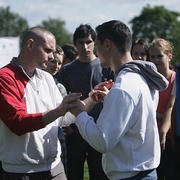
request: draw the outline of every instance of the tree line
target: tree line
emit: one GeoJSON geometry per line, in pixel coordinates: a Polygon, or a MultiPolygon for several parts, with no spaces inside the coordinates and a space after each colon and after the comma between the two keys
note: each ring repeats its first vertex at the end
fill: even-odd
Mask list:
{"type": "MultiPolygon", "coordinates": [[[[173,64],[177,64],[180,63],[180,12],[171,11],[167,9],[163,6],[154,6],[146,5],[142,10],[138,16],[136,16],[129,21],[132,31],[133,39],[144,38],[150,42],[157,37],[163,38],[170,41],[173,44],[174,48],[173,60],[173,64]]],[[[26,19],[11,11],[9,7],[4,8],[0,6],[0,37],[21,36],[29,27],[28,23],[26,19]]],[[[72,33],[68,32],[66,28],[66,22],[63,20],[58,18],[58,19],[49,18],[49,19],[43,21],[39,25],[51,31],[55,36],[57,40],[57,44],[61,46],[62,45],[68,43],[72,43],[72,33]]]]}

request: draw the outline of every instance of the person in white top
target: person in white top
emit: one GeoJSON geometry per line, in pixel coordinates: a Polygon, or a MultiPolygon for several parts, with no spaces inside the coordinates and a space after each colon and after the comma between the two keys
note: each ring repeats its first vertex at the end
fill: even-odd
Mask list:
{"type": "Polygon", "coordinates": [[[103,154],[102,163],[104,171],[111,180],[118,180],[122,179],[135,180],[135,179],[140,180],[144,179],[149,180],[153,180],[157,179],[156,168],[159,164],[160,158],[160,149],[159,138],[156,120],[156,111],[158,100],[158,91],[166,88],[168,84],[167,80],[159,73],[153,63],[139,60],[134,61],[131,56],[132,35],[128,27],[120,21],[116,20],[112,20],[104,23],[96,27],[97,36],[95,42],[97,54],[103,67],[110,67],[116,74],[116,80],[111,88],[109,92],[106,87],[106,83],[102,83],[94,89],[86,100],[75,102],[77,107],[70,110],[76,117],[76,124],[83,138],[94,148],[103,154]],[[104,100],[103,108],[95,124],[92,118],[85,112],[92,108],[102,97],[97,95],[104,95],[104,90],[108,92],[104,100]]]}
{"type": "Polygon", "coordinates": [[[38,27],[33,27],[24,34],[22,41],[22,47],[20,53],[17,58],[13,58],[11,62],[0,70],[0,102],[1,106],[0,117],[0,160],[2,163],[3,172],[4,179],[13,180],[22,180],[20,179],[32,180],[36,179],[41,180],[58,180],[56,179],[66,180],[66,178],[60,156],[61,154],[61,147],[57,135],[59,126],[69,125],[74,122],[75,117],[67,111],[69,108],[73,107],[70,102],[78,99],[81,95],[80,93],[73,93],[63,98],[58,89],[52,75],[40,69],[46,68],[46,63],[54,59],[54,53],[56,49],[56,40],[53,34],[44,28],[38,27]]]}

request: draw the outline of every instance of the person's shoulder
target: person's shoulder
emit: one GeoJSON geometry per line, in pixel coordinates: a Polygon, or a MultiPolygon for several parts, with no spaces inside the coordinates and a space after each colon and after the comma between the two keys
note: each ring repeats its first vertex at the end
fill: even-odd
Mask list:
{"type": "Polygon", "coordinates": [[[176,73],[173,69],[171,72],[171,75],[169,80],[170,82],[174,82],[175,81],[176,73]]]}
{"type": "Polygon", "coordinates": [[[54,82],[53,76],[49,73],[45,71],[38,68],[36,68],[36,72],[38,77],[48,79],[52,81],[53,80],[54,82]]]}
{"type": "Polygon", "coordinates": [[[97,56],[92,62],[95,63],[100,64],[100,60],[97,56]]]}
{"type": "Polygon", "coordinates": [[[0,69],[0,76],[14,75],[16,72],[16,68],[10,63],[5,66],[1,68],[0,69]]]}
{"type": "Polygon", "coordinates": [[[64,65],[63,66],[60,71],[64,71],[69,70],[76,68],[77,65],[78,67],[80,63],[79,60],[75,60],[73,61],[68,63],[64,65]]]}
{"type": "Polygon", "coordinates": [[[74,66],[80,63],[81,62],[77,59],[75,60],[74,60],[64,65],[70,66],[74,66]]]}
{"type": "Polygon", "coordinates": [[[37,75],[42,75],[49,76],[53,76],[51,74],[41,69],[37,68],[36,67],[36,71],[37,75]]]}

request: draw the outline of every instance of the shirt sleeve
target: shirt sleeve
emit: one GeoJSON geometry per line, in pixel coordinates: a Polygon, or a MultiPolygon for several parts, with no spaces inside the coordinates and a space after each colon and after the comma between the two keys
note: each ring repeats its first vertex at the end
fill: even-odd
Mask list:
{"type": "Polygon", "coordinates": [[[72,114],[69,112],[68,112],[62,117],[60,117],[60,122],[59,126],[63,127],[67,127],[71,125],[73,123],[75,123],[76,117],[72,114]]]}
{"type": "Polygon", "coordinates": [[[128,126],[130,126],[134,106],[133,100],[131,98],[126,92],[120,90],[112,89],[106,97],[104,102],[104,106],[97,121],[97,124],[95,124],[92,117],[88,116],[86,112],[83,112],[78,115],[76,120],[76,124],[83,138],[94,148],[98,151],[102,153],[105,153],[110,150],[114,148],[119,142],[119,140],[123,134],[125,134],[128,130],[128,126]]]}
{"type": "Polygon", "coordinates": [[[11,131],[18,135],[22,135],[28,132],[34,131],[42,128],[45,127],[45,126],[42,119],[42,113],[30,114],[29,115],[26,111],[26,106],[24,101],[22,97],[23,96],[22,91],[23,87],[20,87],[16,84],[19,82],[15,82],[13,79],[6,76],[4,76],[0,78],[0,97],[1,105],[0,118],[6,125],[11,131]]]}

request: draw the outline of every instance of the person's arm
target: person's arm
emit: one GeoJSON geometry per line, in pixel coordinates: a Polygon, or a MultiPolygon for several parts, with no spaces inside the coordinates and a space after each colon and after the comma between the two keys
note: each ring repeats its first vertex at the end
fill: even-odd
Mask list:
{"type": "Polygon", "coordinates": [[[11,79],[9,76],[4,76],[0,78],[0,97],[1,105],[0,118],[13,133],[20,136],[28,132],[30,132],[38,130],[44,128],[45,126],[53,121],[60,116],[64,115],[68,110],[70,107],[71,109],[73,105],[68,103],[72,100],[77,99],[82,95],[78,94],[77,93],[74,97],[73,94],[72,94],[63,100],[63,102],[56,108],[47,112],[31,113],[27,113],[25,101],[23,97],[24,95],[24,88],[22,83],[20,83],[24,80],[15,82],[12,77],[11,79]]]}
{"type": "Polygon", "coordinates": [[[160,129],[159,128],[160,140],[161,146],[164,150],[165,146],[166,138],[167,133],[169,130],[171,126],[172,113],[175,101],[175,98],[172,94],[168,102],[166,110],[163,115],[162,121],[162,125],[160,129]]]}
{"type": "Polygon", "coordinates": [[[76,106],[76,103],[72,103],[78,100],[81,96],[81,93],[72,93],[64,97],[63,101],[61,103],[58,107],[54,109],[49,111],[42,114],[44,124],[47,125],[54,121],[56,119],[61,116],[64,116],[68,111],[76,106]]]}
{"type": "Polygon", "coordinates": [[[94,121],[92,117],[88,115],[85,111],[81,113],[76,117],[76,121],[75,123],[77,126],[81,135],[93,148],[102,153],[105,153],[113,149],[117,144],[119,140],[120,136],[126,133],[129,121],[130,116],[131,116],[134,109],[134,104],[132,100],[126,92],[115,90],[113,90],[113,92],[108,93],[107,97],[104,102],[103,108],[100,114],[96,123],[94,121]],[[123,104],[123,106],[119,105],[123,104]],[[127,114],[127,110],[128,108],[128,112],[127,114]]]}
{"type": "Polygon", "coordinates": [[[95,86],[93,90],[89,93],[89,97],[85,99],[82,101],[78,100],[80,101],[78,102],[76,108],[71,109],[70,112],[76,116],[82,112],[84,111],[89,112],[94,106],[95,105],[100,102],[104,100],[104,97],[108,94],[109,90],[112,86],[115,83],[111,80],[103,82],[102,82],[95,86]]]}

